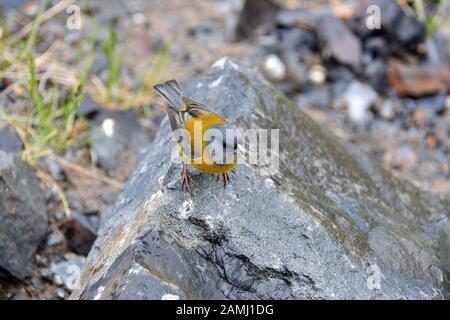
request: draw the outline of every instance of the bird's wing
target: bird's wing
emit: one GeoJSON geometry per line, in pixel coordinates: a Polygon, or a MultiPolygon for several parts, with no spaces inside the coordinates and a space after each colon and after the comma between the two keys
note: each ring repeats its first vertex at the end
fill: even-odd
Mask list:
{"type": "Polygon", "coordinates": [[[207,106],[201,103],[186,97],[183,97],[183,101],[185,102],[187,107],[187,111],[193,116],[195,117],[204,114],[213,114],[218,115],[217,113],[207,106]]]}
{"type": "Polygon", "coordinates": [[[190,137],[188,136],[189,132],[185,128],[185,123],[190,116],[187,112],[179,112],[174,109],[170,108],[167,110],[168,114],[169,120],[171,127],[171,129],[174,134],[175,139],[180,152],[187,160],[192,161],[196,158],[201,157],[201,153],[195,152],[192,147],[190,141],[190,137]]]}
{"type": "Polygon", "coordinates": [[[182,99],[184,95],[183,91],[180,86],[176,80],[170,80],[163,83],[158,84],[153,87],[155,91],[165,99],[169,104],[171,108],[178,110],[184,105],[184,101],[182,99]]]}

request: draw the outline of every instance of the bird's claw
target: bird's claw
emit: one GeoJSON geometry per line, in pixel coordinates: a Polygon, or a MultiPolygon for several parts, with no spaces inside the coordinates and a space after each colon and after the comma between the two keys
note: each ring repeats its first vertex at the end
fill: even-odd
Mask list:
{"type": "Polygon", "coordinates": [[[227,188],[225,187],[229,184],[230,180],[230,177],[228,173],[224,173],[222,174],[223,176],[224,184],[224,188],[227,188]]]}
{"type": "Polygon", "coordinates": [[[191,185],[194,185],[194,181],[190,174],[188,170],[187,165],[183,165],[181,182],[182,184],[182,188],[187,191],[190,192],[191,192],[191,185]]]}

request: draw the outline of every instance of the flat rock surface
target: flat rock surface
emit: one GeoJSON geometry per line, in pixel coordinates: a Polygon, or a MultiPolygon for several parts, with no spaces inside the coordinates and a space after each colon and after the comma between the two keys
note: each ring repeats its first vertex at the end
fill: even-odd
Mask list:
{"type": "Polygon", "coordinates": [[[223,58],[212,66],[209,73],[192,84],[192,97],[207,104],[242,128],[280,128],[279,170],[275,175],[258,166],[238,165],[227,189],[211,175],[195,174],[196,185],[191,195],[180,188],[180,166],[171,162],[171,153],[175,150],[167,119],[162,124],[157,136],[126,185],[110,215],[106,218],[87,260],[79,286],[72,294],[71,299],[162,299],[168,295],[192,299],[238,298],[255,299],[439,299],[448,295],[450,263],[449,258],[449,203],[393,177],[367,155],[351,145],[345,144],[317,124],[292,102],[255,72],[243,68],[231,59],[223,58]]]}

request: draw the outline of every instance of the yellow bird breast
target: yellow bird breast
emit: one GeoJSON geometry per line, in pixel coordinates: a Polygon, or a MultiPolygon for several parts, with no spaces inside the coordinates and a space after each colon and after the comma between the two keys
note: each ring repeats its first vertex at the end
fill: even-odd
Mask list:
{"type": "Polygon", "coordinates": [[[184,158],[186,158],[193,167],[203,172],[213,174],[220,174],[228,172],[234,168],[236,164],[236,162],[229,164],[214,164],[207,153],[202,151],[207,147],[207,142],[202,139],[208,129],[214,126],[229,123],[223,117],[212,114],[204,114],[188,119],[185,123],[185,128],[190,136],[190,145],[195,154],[201,154],[201,159],[193,159],[187,155],[180,145],[180,152],[184,158]],[[201,125],[201,130],[195,129],[193,128],[199,128],[201,125]]]}

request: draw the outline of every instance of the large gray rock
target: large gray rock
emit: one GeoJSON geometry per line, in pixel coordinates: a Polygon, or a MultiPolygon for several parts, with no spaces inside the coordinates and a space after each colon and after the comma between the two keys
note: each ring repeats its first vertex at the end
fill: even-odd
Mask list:
{"type": "Polygon", "coordinates": [[[284,299],[310,298],[353,299],[382,299],[387,298],[428,299],[443,298],[449,287],[449,203],[391,176],[368,156],[352,146],[346,145],[315,123],[293,103],[255,72],[244,69],[231,60],[225,58],[212,66],[210,72],[193,85],[193,97],[212,106],[219,112],[242,127],[280,128],[280,172],[272,176],[263,176],[256,166],[239,165],[230,185],[225,190],[213,175],[203,174],[195,176],[196,183],[192,195],[180,189],[180,167],[171,162],[170,153],[174,144],[167,121],[163,122],[158,134],[119,198],[114,210],[105,222],[90,253],[78,288],[72,294],[72,299],[160,299],[164,297],[203,299],[213,298],[284,299]]]}
{"type": "Polygon", "coordinates": [[[39,181],[31,168],[17,157],[0,151],[0,271],[6,272],[21,280],[32,275],[32,266],[33,256],[39,243],[48,231],[48,222],[47,218],[44,193],[39,185],[39,181]]]}

